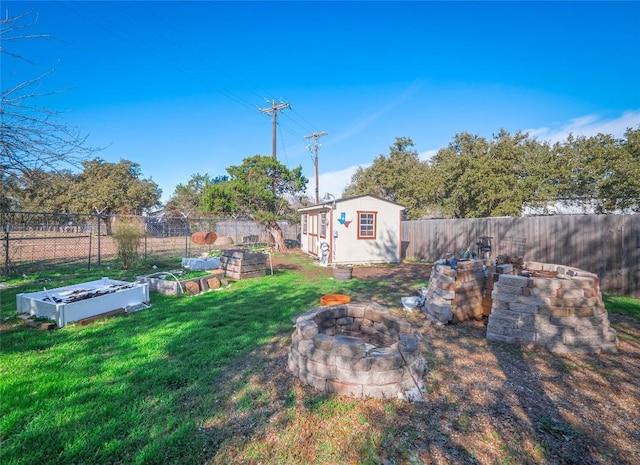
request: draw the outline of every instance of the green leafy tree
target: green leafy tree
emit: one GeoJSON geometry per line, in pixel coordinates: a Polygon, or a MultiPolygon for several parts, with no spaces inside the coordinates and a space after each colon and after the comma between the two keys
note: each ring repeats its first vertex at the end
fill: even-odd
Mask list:
{"type": "Polygon", "coordinates": [[[174,192],[166,205],[166,210],[172,215],[178,215],[186,217],[199,210],[200,203],[207,186],[229,180],[228,176],[223,176],[211,177],[207,174],[201,174],[197,173],[192,175],[189,181],[185,184],[178,184],[174,192]]]}
{"type": "Polygon", "coordinates": [[[467,133],[458,133],[446,148],[440,150],[432,160],[432,175],[429,180],[429,202],[436,206],[447,216],[462,218],[501,216],[519,216],[524,206],[530,204],[543,204],[556,199],[559,191],[560,162],[548,145],[529,139],[528,134],[517,132],[513,135],[503,129],[490,140],[467,133]]]}
{"type": "Polygon", "coordinates": [[[308,180],[302,174],[302,168],[299,166],[291,170],[271,156],[256,155],[245,159],[241,165],[231,166],[227,168],[229,180],[207,185],[200,205],[202,211],[218,214],[236,215],[249,218],[265,226],[274,241],[276,249],[281,251],[286,249],[283,233],[277,222],[279,220],[298,221],[297,211],[292,205],[292,201],[304,195],[308,180]]]}
{"type": "Polygon", "coordinates": [[[25,211],[64,212],[66,213],[71,212],[72,198],[72,192],[77,178],[68,170],[54,171],[47,171],[39,169],[26,170],[20,175],[16,177],[16,182],[13,183],[12,194],[15,200],[14,209],[19,209],[25,211]]]}
{"type": "MultiPolygon", "coordinates": [[[[74,193],[73,204],[76,210],[81,213],[98,213],[102,215],[117,214],[141,214],[145,211],[160,205],[161,191],[156,183],[149,179],[141,178],[142,174],[140,164],[122,159],[117,163],[109,163],[97,158],[82,162],[83,170],[74,186],[74,193]]],[[[111,234],[110,221],[105,217],[107,233],[111,234]]]]}
{"type": "Polygon", "coordinates": [[[427,189],[429,202],[440,210],[446,216],[457,218],[471,217],[475,211],[478,193],[472,186],[476,178],[477,170],[481,168],[482,160],[486,159],[489,151],[489,144],[486,139],[466,133],[461,133],[456,135],[446,148],[440,149],[431,161],[432,172],[427,189]]]}
{"type": "Polygon", "coordinates": [[[640,129],[628,129],[625,133],[624,139],[619,140],[610,135],[599,134],[591,137],[580,136],[576,137],[570,136],[564,144],[557,144],[555,148],[563,162],[563,170],[560,188],[560,197],[574,203],[586,203],[593,207],[597,213],[608,213],[618,211],[640,211],[640,156],[639,149],[640,129]]]}
{"type": "Polygon", "coordinates": [[[389,156],[381,155],[377,156],[372,165],[366,168],[358,167],[349,184],[342,193],[343,197],[368,194],[377,196],[400,204],[406,207],[406,213],[408,220],[423,217],[427,210],[427,196],[425,189],[430,170],[428,163],[420,161],[418,153],[413,149],[415,143],[408,137],[398,137],[390,148],[389,156]]]}

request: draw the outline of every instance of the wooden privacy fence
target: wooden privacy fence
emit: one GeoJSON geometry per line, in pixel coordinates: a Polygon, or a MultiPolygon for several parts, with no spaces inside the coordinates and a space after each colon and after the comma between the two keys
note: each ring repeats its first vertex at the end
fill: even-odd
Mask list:
{"type": "Polygon", "coordinates": [[[600,277],[602,291],[640,298],[640,214],[627,215],[565,215],[532,217],[422,220],[402,222],[402,234],[403,258],[433,261],[450,256],[455,257],[470,246],[472,251],[477,252],[476,243],[481,236],[491,236],[491,259],[500,255],[521,256],[524,260],[567,265],[595,273],[600,277]]]}

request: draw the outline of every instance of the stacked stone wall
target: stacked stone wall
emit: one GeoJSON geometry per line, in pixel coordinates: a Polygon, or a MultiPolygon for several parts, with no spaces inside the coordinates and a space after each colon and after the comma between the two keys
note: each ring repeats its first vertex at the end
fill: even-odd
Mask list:
{"type": "Polygon", "coordinates": [[[526,262],[523,266],[525,276],[500,275],[492,292],[492,309],[488,320],[487,333],[488,340],[517,344],[541,346],[552,352],[563,353],[596,353],[601,352],[616,353],[618,341],[616,331],[609,326],[608,316],[601,296],[599,279],[597,275],[578,269],[559,265],[534,262],[526,262]]]}
{"type": "Polygon", "coordinates": [[[355,397],[394,398],[422,383],[426,364],[420,352],[417,338],[412,332],[410,324],[392,315],[386,308],[374,303],[356,303],[315,308],[298,317],[288,357],[288,369],[304,382],[320,390],[355,397]]]}
{"type": "Polygon", "coordinates": [[[430,320],[439,324],[455,323],[471,319],[480,319],[489,315],[492,307],[491,298],[491,291],[499,273],[512,272],[513,267],[509,265],[492,266],[492,260],[469,260],[467,261],[457,261],[456,268],[446,264],[435,264],[432,270],[428,286],[424,294],[425,299],[423,309],[430,320]]]}

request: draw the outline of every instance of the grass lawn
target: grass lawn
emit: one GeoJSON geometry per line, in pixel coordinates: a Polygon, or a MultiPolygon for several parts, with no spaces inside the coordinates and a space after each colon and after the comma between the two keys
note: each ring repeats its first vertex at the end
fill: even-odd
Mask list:
{"type": "MultiPolygon", "coordinates": [[[[358,400],[319,393],[303,385],[286,371],[286,353],[293,328],[292,317],[318,305],[321,295],[339,293],[361,296],[388,295],[389,283],[383,279],[339,282],[324,274],[314,274],[314,264],[305,256],[280,257],[291,266],[276,266],[273,275],[231,283],[229,288],[189,297],[164,296],[152,292],[150,309],[81,326],[72,324],[58,330],[42,331],[15,324],[15,295],[101,278],[132,280],[136,274],[151,273],[151,269],[130,271],[67,269],[5,281],[0,302],[0,463],[5,464],[171,464],[238,463],[329,464],[356,463],[554,463],[551,441],[518,445],[518,434],[489,433],[461,447],[453,434],[432,421],[432,411],[397,401],[358,400]]],[[[442,403],[442,413],[455,408],[457,414],[450,427],[459,433],[475,431],[474,409],[459,407],[453,393],[438,392],[444,371],[442,360],[434,353],[427,355],[430,366],[431,393],[442,403]]],[[[640,318],[640,301],[607,295],[607,307],[635,324],[640,318]]],[[[539,429],[545,434],[571,437],[585,433],[551,417],[540,417],[539,429]]],[[[164,269],[179,268],[179,263],[158,263],[164,269]]],[[[422,279],[413,283],[416,289],[426,284],[422,279]]]]}

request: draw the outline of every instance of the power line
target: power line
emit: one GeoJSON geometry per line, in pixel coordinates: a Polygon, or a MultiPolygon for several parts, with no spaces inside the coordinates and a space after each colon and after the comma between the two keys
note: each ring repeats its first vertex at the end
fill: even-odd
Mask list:
{"type": "Polygon", "coordinates": [[[318,138],[327,135],[326,131],[318,133],[314,132],[314,133],[304,137],[308,139],[313,137],[314,141],[313,147],[309,146],[309,150],[313,149],[314,153],[314,158],[315,180],[315,200],[316,204],[319,204],[319,186],[318,163],[318,151],[320,146],[318,142],[318,138]]]}

